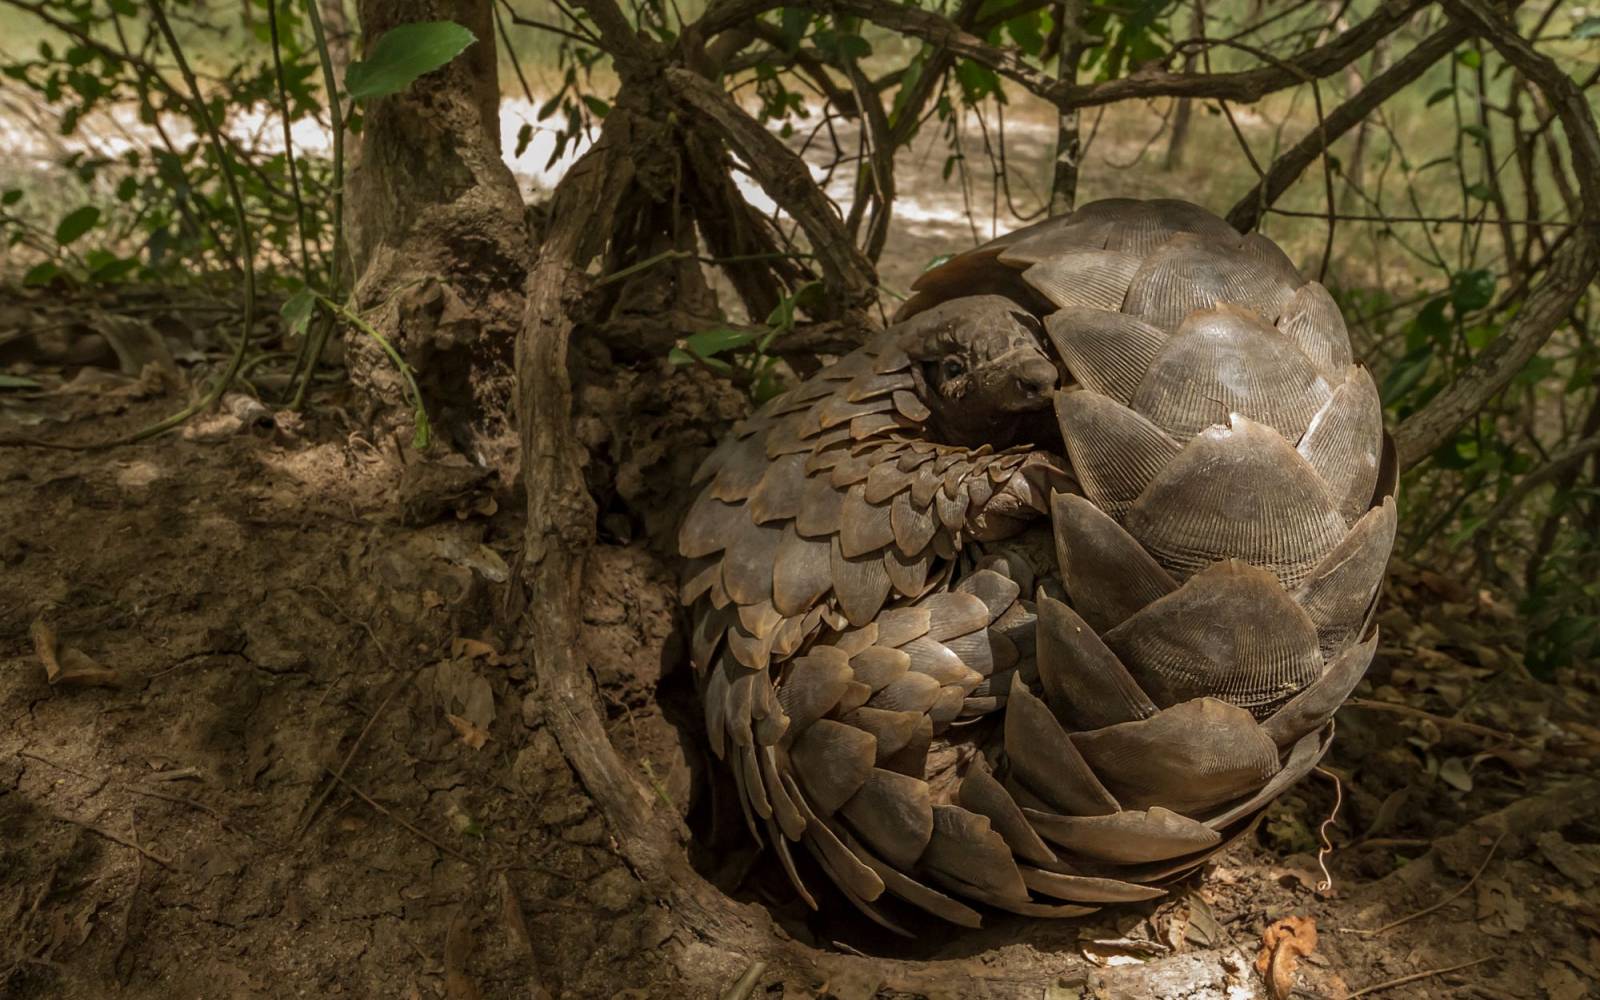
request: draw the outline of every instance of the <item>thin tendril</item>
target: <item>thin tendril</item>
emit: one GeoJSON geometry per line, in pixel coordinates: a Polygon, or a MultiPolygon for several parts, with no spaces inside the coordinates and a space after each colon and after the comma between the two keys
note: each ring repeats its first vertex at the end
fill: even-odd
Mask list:
{"type": "MultiPolygon", "coordinates": [[[[1333,887],[1333,881],[1325,860],[1333,852],[1334,847],[1328,835],[1328,829],[1336,820],[1342,804],[1342,782],[1334,772],[1319,766],[1315,771],[1333,782],[1335,793],[1335,802],[1329,814],[1319,827],[1318,832],[1321,844],[1317,857],[1317,862],[1323,878],[1316,885],[1316,890],[1320,895],[1329,892],[1333,887]]],[[[1330,741],[1333,734],[1331,730],[1334,724],[1330,719],[1330,741]]]]}

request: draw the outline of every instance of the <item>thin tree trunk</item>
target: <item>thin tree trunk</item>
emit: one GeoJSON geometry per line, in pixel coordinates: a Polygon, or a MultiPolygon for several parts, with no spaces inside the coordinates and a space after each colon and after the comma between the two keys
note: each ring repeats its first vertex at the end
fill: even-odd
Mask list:
{"type": "MultiPolygon", "coordinates": [[[[1183,157],[1190,135],[1193,111],[1193,101],[1189,98],[1179,98],[1174,109],[1172,126],[1163,167],[1168,173],[1182,166],[1183,157]]],[[[1193,9],[1190,34],[1199,35],[1203,26],[1202,21],[1203,13],[1198,4],[1193,9]]],[[[1197,62],[1197,53],[1191,48],[1185,54],[1182,71],[1186,74],[1194,73],[1197,62]]]]}
{"type": "MultiPolygon", "coordinates": [[[[367,46],[397,24],[450,19],[470,29],[478,40],[441,70],[425,75],[404,93],[378,99],[365,106],[365,123],[348,180],[348,223],[357,308],[394,346],[413,369],[432,421],[445,443],[509,474],[516,453],[511,413],[511,354],[523,310],[522,286],[532,257],[519,192],[499,147],[499,94],[491,8],[487,0],[361,0],[359,11],[367,46]]],[[[382,420],[402,424],[409,416],[401,375],[368,336],[352,330],[346,345],[353,380],[382,420]]]]}
{"type": "MultiPolygon", "coordinates": [[[[1054,165],[1050,211],[1053,216],[1070,212],[1075,206],[1080,173],[1082,149],[1081,126],[1082,109],[1074,105],[1061,111],[1058,118],[1058,132],[1054,165]]],[[[1064,0],[1058,9],[1062,32],[1058,65],[1058,80],[1076,84],[1085,46],[1083,24],[1084,0],[1064,0]]]]}
{"type": "Polygon", "coordinates": [[[342,80],[349,61],[349,51],[352,33],[349,19],[343,0],[320,0],[319,4],[327,38],[330,57],[335,68],[337,78],[342,80]]]}
{"type": "MultiPolygon", "coordinates": [[[[1357,194],[1365,192],[1364,161],[1373,127],[1371,115],[1362,119],[1353,138],[1350,156],[1343,164],[1341,169],[1348,184],[1341,197],[1341,208],[1347,211],[1353,211],[1353,200],[1357,194]]],[[[1389,64],[1390,40],[1386,38],[1374,47],[1366,80],[1371,80],[1379,76],[1389,64]]],[[[1353,97],[1367,84],[1353,64],[1346,71],[1348,96],[1353,97]]]]}

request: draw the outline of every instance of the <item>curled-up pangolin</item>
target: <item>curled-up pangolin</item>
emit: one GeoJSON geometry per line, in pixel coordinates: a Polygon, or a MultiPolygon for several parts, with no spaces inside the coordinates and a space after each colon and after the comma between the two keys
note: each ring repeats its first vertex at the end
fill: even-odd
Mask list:
{"type": "Polygon", "coordinates": [[[1375,385],[1355,364],[1336,304],[1262,236],[1243,236],[1186,202],[1112,200],[1031,227],[954,258],[920,278],[895,327],[760,410],[707,460],[680,536],[710,740],[734,773],[752,830],[764,829],[806,899],[788,843],[802,842],[855,905],[890,927],[905,903],[970,926],[982,919],[975,903],[1038,916],[1079,915],[1100,904],[1156,898],[1163,884],[1194,868],[1321,759],[1331,736],[1330,716],[1364,674],[1377,643],[1372,616],[1395,529],[1394,482],[1375,385]],[[1055,540],[1054,597],[1016,559],[964,559],[963,546],[1007,536],[1044,514],[1055,540]],[[1049,399],[1060,431],[1042,440],[1030,418],[1049,399]],[[1053,356],[1046,360],[1034,329],[1041,321],[1053,356]]]}

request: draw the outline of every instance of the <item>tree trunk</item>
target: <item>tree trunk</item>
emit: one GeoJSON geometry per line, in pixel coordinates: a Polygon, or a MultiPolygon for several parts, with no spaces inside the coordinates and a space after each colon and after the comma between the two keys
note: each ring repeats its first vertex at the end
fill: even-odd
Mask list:
{"type": "MultiPolygon", "coordinates": [[[[361,141],[350,170],[348,220],[357,307],[411,366],[441,442],[509,475],[515,460],[510,361],[523,309],[522,286],[530,266],[531,250],[518,188],[500,153],[499,95],[492,11],[488,0],[361,0],[359,11],[366,46],[399,23],[451,19],[469,28],[478,39],[459,58],[418,80],[408,91],[366,104],[361,141]]],[[[353,330],[347,344],[352,379],[382,421],[393,426],[410,418],[403,380],[373,339],[353,330]]]]}
{"type": "MultiPolygon", "coordinates": [[[[1075,105],[1061,111],[1058,118],[1058,132],[1052,182],[1050,215],[1066,214],[1075,207],[1082,159],[1081,109],[1075,105]]],[[[1065,0],[1058,8],[1062,33],[1057,78],[1066,83],[1076,84],[1085,45],[1083,22],[1084,6],[1082,0],[1065,0]]]]}
{"type": "MultiPolygon", "coordinates": [[[[1184,152],[1190,135],[1193,112],[1193,103],[1191,99],[1184,97],[1177,99],[1173,114],[1173,121],[1163,165],[1164,171],[1172,172],[1182,165],[1184,152]]],[[[1191,19],[1191,32],[1197,36],[1204,28],[1202,7],[1196,6],[1191,19]]],[[[1185,53],[1182,72],[1186,74],[1193,73],[1197,63],[1197,54],[1191,49],[1185,53]]]]}

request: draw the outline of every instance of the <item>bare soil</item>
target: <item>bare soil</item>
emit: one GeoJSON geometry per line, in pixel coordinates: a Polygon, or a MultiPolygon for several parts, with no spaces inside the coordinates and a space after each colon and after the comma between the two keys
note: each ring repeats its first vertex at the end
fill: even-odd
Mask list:
{"type": "MultiPolygon", "coordinates": [[[[651,366],[591,381],[578,396],[603,538],[590,564],[585,652],[614,741],[661,809],[677,811],[692,831],[683,848],[710,881],[815,951],[809,966],[748,955],[743,965],[707,969],[697,929],[682,927],[614,851],[605,827],[546,727],[518,617],[539,612],[517,580],[521,500],[510,485],[365,437],[336,390],[305,418],[240,402],[190,431],[104,451],[0,447],[0,997],[1270,997],[1254,968],[1264,938],[1298,996],[1341,997],[1384,983],[1383,997],[1573,998],[1595,995],[1600,982],[1600,703],[1593,672],[1536,681],[1522,668],[1515,615],[1488,594],[1399,565],[1385,616],[1381,660],[1338,724],[1338,817],[1327,828],[1331,890],[1319,893],[1318,830],[1335,806],[1332,776],[1314,777],[1275,806],[1256,830],[1166,900],[1058,925],[1000,917],[976,934],[930,928],[914,942],[883,937],[830,897],[809,915],[728,821],[703,746],[664,549],[687,472],[744,404],[709,377],[651,366]],[[919,961],[919,974],[843,956],[919,961]]],[[[128,377],[61,355],[48,364],[11,364],[40,388],[0,392],[0,435],[105,441],[171,412],[181,398],[150,374],[128,377]]],[[[7,323],[45,327],[37,297],[6,301],[7,323]]]]}

